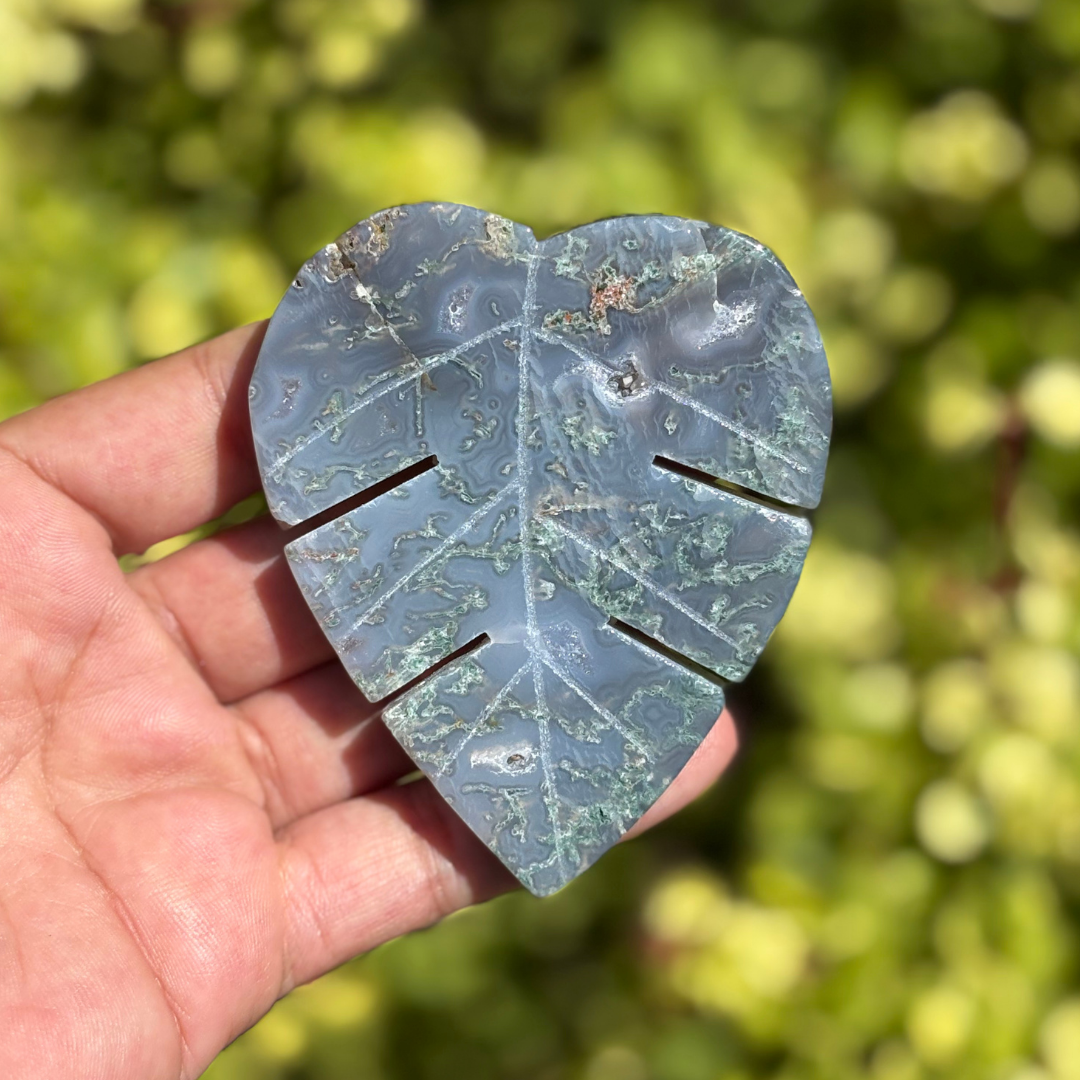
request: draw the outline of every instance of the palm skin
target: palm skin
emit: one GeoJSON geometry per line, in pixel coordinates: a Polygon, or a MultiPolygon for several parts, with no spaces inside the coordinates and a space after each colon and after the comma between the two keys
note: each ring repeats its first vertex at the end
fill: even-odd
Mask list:
{"type": "MultiPolygon", "coordinates": [[[[264,327],[258,324],[62,398],[0,425],[0,991],[0,1076],[115,1080],[196,1077],[231,1039],[257,1020],[282,994],[376,944],[513,886],[510,876],[425,782],[396,783],[412,766],[342,670],[298,593],[281,554],[287,535],[265,517],[126,574],[116,558],[207,522],[258,488],[247,423],[246,386],[264,327]]],[[[733,727],[726,713],[670,790],[637,825],[643,829],[693,798],[719,775],[736,747],[733,727]]]]}

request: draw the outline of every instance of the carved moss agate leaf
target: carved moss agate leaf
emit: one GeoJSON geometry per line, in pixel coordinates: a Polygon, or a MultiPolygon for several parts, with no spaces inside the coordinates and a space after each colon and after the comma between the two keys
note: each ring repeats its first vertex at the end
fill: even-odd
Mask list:
{"type": "Polygon", "coordinates": [[[550,894],[586,868],[624,833],[670,784],[718,717],[724,693],[697,665],[731,681],[745,677],[790,600],[811,536],[805,516],[672,470],[677,462],[791,507],[813,508],[820,497],[831,422],[829,371],[812,314],[787,272],[763,245],[727,229],[676,218],[648,216],[604,220],[538,242],[528,228],[470,207],[424,203],[383,211],[353,228],[305,264],[272,319],[250,387],[258,461],[271,510],[282,523],[297,524],[432,455],[438,464],[288,545],[288,558],[304,595],[358,687],[374,701],[393,693],[481,634],[488,640],[396,699],[383,713],[388,727],[460,815],[534,894],[550,894]]]}

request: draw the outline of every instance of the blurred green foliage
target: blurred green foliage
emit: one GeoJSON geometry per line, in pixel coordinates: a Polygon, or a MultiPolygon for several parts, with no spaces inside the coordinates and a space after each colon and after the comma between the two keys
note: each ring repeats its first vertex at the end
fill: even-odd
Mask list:
{"type": "Polygon", "coordinates": [[[6,413],[270,311],[296,265],[348,225],[382,206],[432,197],[470,202],[531,224],[541,234],[616,212],[660,211],[711,219],[758,235],[792,268],[819,317],[835,376],[836,446],[805,579],[764,661],[734,698],[744,744],[719,790],[545,902],[517,894],[385,947],[289,997],[216,1061],[212,1078],[580,1078],[584,1080],[1080,1080],[1080,260],[1080,1],[1060,0],[444,0],[0,0],[0,407],[6,413]]]}

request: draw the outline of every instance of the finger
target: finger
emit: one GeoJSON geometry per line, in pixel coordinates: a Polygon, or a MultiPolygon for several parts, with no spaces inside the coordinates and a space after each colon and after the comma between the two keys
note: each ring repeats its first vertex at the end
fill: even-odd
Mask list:
{"type": "Polygon", "coordinates": [[[248,416],[247,387],[266,325],[259,322],[56,399],[0,424],[0,443],[104,524],[118,553],[141,551],[160,540],[181,534],[220,515],[259,487],[248,416]]]}
{"type": "Polygon", "coordinates": [[[303,816],[346,799],[385,787],[416,768],[381,720],[378,711],[359,691],[336,660],[233,705],[254,768],[265,792],[265,807],[275,830],[303,816]]]}
{"type": "Polygon", "coordinates": [[[142,597],[222,702],[234,702],[316,666],[333,656],[333,650],[303,598],[284,557],[283,548],[287,536],[270,517],[263,517],[186,547],[159,561],[139,568],[127,576],[131,586],[142,597]]]}
{"type": "MultiPolygon", "coordinates": [[[[427,781],[418,781],[345,802],[302,818],[283,831],[279,840],[286,909],[287,988],[314,978],[355,955],[399,935],[430,924],[460,908],[514,888],[515,880],[427,781]]],[[[673,784],[676,794],[651,820],[697,796],[717,778],[730,757],[731,735],[705,741],[673,784]]],[[[731,727],[730,717],[726,712],[719,723],[731,727]]]]}

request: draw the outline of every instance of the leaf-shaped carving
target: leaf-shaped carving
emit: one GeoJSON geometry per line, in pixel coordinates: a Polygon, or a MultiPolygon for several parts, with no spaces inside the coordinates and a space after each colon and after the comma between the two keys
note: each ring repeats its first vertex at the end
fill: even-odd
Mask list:
{"type": "Polygon", "coordinates": [[[786,271],[763,245],[724,228],[663,216],[611,218],[538,242],[527,228],[467,206],[422,203],[385,211],[356,226],[305,264],[270,324],[250,390],[255,442],[270,509],[283,523],[300,523],[415,463],[434,458],[434,466],[290,544],[287,554],[302,591],[357,685],[374,701],[389,695],[482,634],[484,642],[399,697],[383,712],[387,725],[455,809],[534,893],[546,894],[566,883],[613,844],[666,788],[715,721],[724,701],[719,679],[743,679],[789,602],[811,534],[800,508],[814,507],[820,495],[831,419],[829,372],[811,312],[786,271]],[[701,473],[763,497],[750,499],[701,473]]]}

